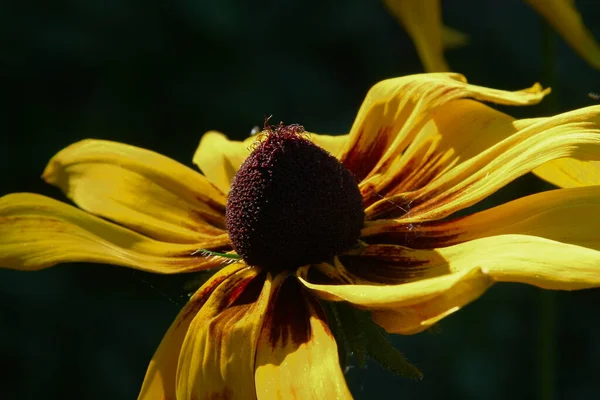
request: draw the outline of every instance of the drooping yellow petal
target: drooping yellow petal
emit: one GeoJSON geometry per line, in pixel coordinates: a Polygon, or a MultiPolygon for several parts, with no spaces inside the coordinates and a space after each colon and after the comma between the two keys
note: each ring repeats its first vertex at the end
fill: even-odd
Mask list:
{"type": "Polygon", "coordinates": [[[484,237],[507,234],[526,234],[584,247],[600,250],[600,238],[598,221],[594,216],[600,215],[600,186],[553,190],[535,194],[468,216],[453,220],[437,221],[429,223],[408,225],[394,220],[384,220],[368,222],[360,235],[366,240],[377,243],[403,243],[412,248],[435,248],[448,246],[484,237]]]}
{"type": "MultiPolygon", "coordinates": [[[[431,278],[423,279],[401,284],[392,285],[379,283],[365,284],[332,285],[311,283],[307,280],[306,269],[299,270],[299,280],[320,298],[329,301],[346,301],[362,308],[374,310],[393,310],[404,307],[415,305],[442,295],[460,283],[465,278],[473,279],[478,278],[483,282],[489,278],[477,267],[473,265],[471,269],[460,270],[431,278]]],[[[449,268],[448,264],[434,251],[424,251],[419,255],[412,258],[431,262],[432,268],[449,268]]],[[[410,257],[411,249],[406,248],[406,257],[410,257]]]]}
{"type": "Polygon", "coordinates": [[[406,30],[412,39],[415,45],[426,72],[442,72],[450,70],[443,55],[442,26],[442,22],[440,0],[384,0],[385,5],[398,21],[406,30]]]}
{"type": "Polygon", "coordinates": [[[526,0],[537,12],[545,18],[548,22],[579,55],[594,68],[600,69],[600,46],[591,33],[584,25],[581,15],[576,8],[573,0],[526,0]]]}
{"type": "Polygon", "coordinates": [[[416,136],[431,119],[438,107],[458,99],[467,98],[509,105],[522,105],[538,103],[550,90],[544,90],[537,84],[528,89],[512,92],[493,89],[468,84],[463,75],[446,73],[414,75],[382,81],[373,86],[367,95],[358,113],[345,146],[340,155],[340,159],[348,169],[354,173],[359,181],[371,177],[397,169],[401,163],[400,157],[416,136]]]}
{"type": "Polygon", "coordinates": [[[158,273],[177,273],[217,267],[222,263],[217,259],[211,259],[193,254],[198,249],[220,248],[230,246],[227,234],[205,239],[194,244],[176,244],[157,241],[87,213],[74,207],[40,195],[25,193],[15,193],[0,198],[0,267],[27,270],[36,270],[67,262],[90,262],[112,264],[158,273]]]}
{"type": "Polygon", "coordinates": [[[139,396],[137,400],[177,400],[176,393],[176,374],[178,362],[183,342],[192,321],[215,290],[220,285],[230,276],[247,267],[242,262],[224,268],[215,273],[190,299],[180,312],[165,335],[149,364],[139,396]]]}
{"type": "Polygon", "coordinates": [[[136,147],[114,142],[97,140],[84,140],[65,148],[51,159],[42,176],[49,183],[57,186],[82,209],[114,221],[158,240],[176,243],[194,243],[223,233],[225,197],[206,180],[201,174],[162,155],[136,147]]]}
{"type": "MultiPolygon", "coordinates": [[[[346,301],[365,308],[372,309],[395,310],[427,301],[445,294],[465,279],[469,279],[468,287],[479,295],[482,287],[490,285],[487,280],[526,283],[547,289],[562,290],[570,290],[590,288],[600,286],[600,251],[584,247],[559,242],[533,236],[516,235],[500,235],[478,239],[452,246],[433,250],[417,250],[399,246],[387,246],[390,258],[403,258],[409,265],[414,265],[440,272],[447,271],[444,275],[421,279],[399,284],[390,285],[385,281],[371,284],[337,285],[314,284],[308,281],[305,270],[300,270],[300,280],[324,300],[346,301]]],[[[470,298],[462,284],[460,292],[470,298]]],[[[402,268],[399,263],[396,268],[402,268]]]]}
{"type": "Polygon", "coordinates": [[[256,345],[264,317],[276,282],[269,276],[260,275],[260,269],[247,267],[226,278],[212,293],[206,302],[191,322],[181,348],[177,371],[177,400],[196,400],[221,398],[242,399],[255,399],[254,376],[254,369],[256,345]]]}
{"type": "MultiPolygon", "coordinates": [[[[600,105],[576,110],[545,119],[518,132],[478,155],[448,171],[421,189],[389,197],[386,201],[410,204],[410,212],[401,218],[404,222],[427,221],[444,218],[456,211],[472,205],[493,193],[511,181],[549,161],[566,157],[571,157],[584,160],[600,160],[600,105]]],[[[382,216],[377,203],[367,209],[368,216],[382,216]]]]}
{"type": "Polygon", "coordinates": [[[407,334],[413,334],[421,332],[429,328],[447,316],[459,310],[482,295],[485,291],[493,285],[493,280],[488,276],[483,275],[477,270],[465,276],[449,289],[438,296],[411,306],[402,307],[392,310],[373,310],[371,314],[373,321],[380,325],[390,333],[407,334]]]}
{"type": "Polygon", "coordinates": [[[258,400],[285,399],[351,399],[339,362],[336,342],[327,325],[324,313],[319,304],[311,295],[301,288],[295,279],[289,277],[274,298],[265,318],[257,347],[255,381],[258,400]]]}
{"type": "Polygon", "coordinates": [[[430,120],[420,131],[409,146],[399,157],[398,161],[393,169],[364,181],[360,185],[365,205],[368,206],[375,202],[379,203],[375,208],[377,215],[369,213],[374,209],[367,210],[367,218],[382,217],[391,218],[395,215],[402,215],[406,212],[400,208],[407,208],[407,204],[390,203],[385,199],[392,195],[419,189],[457,165],[465,162],[485,151],[515,133],[517,129],[513,124],[513,118],[481,103],[467,99],[461,99],[444,104],[437,109],[430,120]]]}
{"type": "Polygon", "coordinates": [[[557,186],[564,188],[568,188],[584,186],[600,185],[600,161],[583,161],[570,158],[557,159],[544,164],[534,170],[533,173],[539,177],[557,186]]]}
{"type": "MultiPolygon", "coordinates": [[[[225,194],[229,192],[232,179],[239,169],[243,162],[251,152],[255,141],[261,139],[261,134],[249,137],[243,141],[238,141],[230,140],[223,134],[215,131],[211,131],[204,134],[194,155],[193,161],[200,169],[209,180],[225,194]]],[[[345,142],[347,136],[339,136],[321,135],[309,133],[306,135],[310,140],[331,153],[335,156],[339,153],[345,142]]]]}

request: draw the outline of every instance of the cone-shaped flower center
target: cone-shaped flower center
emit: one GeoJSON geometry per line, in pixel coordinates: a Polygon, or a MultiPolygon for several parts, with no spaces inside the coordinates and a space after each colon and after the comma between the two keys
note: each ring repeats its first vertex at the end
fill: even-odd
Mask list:
{"type": "Polygon", "coordinates": [[[271,268],[294,268],[307,264],[330,260],[336,254],[353,246],[359,237],[364,221],[364,213],[361,195],[355,177],[333,156],[306,138],[302,127],[298,125],[285,126],[281,124],[276,127],[265,127],[265,137],[255,148],[234,177],[228,199],[226,211],[226,225],[234,249],[248,264],[271,268]]]}

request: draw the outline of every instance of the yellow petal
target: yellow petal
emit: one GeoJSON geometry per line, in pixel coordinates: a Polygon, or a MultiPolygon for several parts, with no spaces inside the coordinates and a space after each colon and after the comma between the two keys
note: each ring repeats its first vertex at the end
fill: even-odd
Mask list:
{"type": "MultiPolygon", "coordinates": [[[[443,275],[396,285],[384,285],[380,283],[339,285],[316,284],[308,281],[305,270],[300,270],[299,280],[314,293],[319,297],[328,301],[346,301],[362,308],[374,310],[392,310],[417,304],[432,299],[445,293],[460,283],[464,278],[487,280],[487,276],[476,266],[472,266],[472,268],[448,273],[443,275]]],[[[431,267],[449,270],[449,265],[443,261],[435,251],[423,251],[418,255],[411,258],[432,263],[431,267]]],[[[412,256],[410,253],[411,249],[405,249],[407,258],[412,256]]]]}
{"type": "Polygon", "coordinates": [[[600,161],[583,161],[570,158],[565,158],[557,160],[551,161],[542,165],[532,172],[539,177],[557,186],[566,188],[595,185],[600,185],[600,161]]]}
{"type": "Polygon", "coordinates": [[[176,374],[178,362],[183,342],[192,321],[214,291],[230,276],[247,267],[243,263],[238,263],[224,268],[216,273],[194,294],[183,308],[165,335],[149,364],[139,396],[137,400],[152,400],[156,399],[167,400],[177,400],[176,393],[176,374]]]}
{"type": "Polygon", "coordinates": [[[468,216],[456,219],[423,224],[408,225],[391,220],[371,221],[363,230],[361,236],[372,243],[402,243],[413,248],[432,248],[443,247],[484,237],[506,234],[525,234],[590,248],[600,250],[600,235],[598,231],[598,221],[593,216],[600,215],[600,186],[553,190],[535,194],[468,216]]]}
{"type": "Polygon", "coordinates": [[[402,307],[392,310],[374,310],[371,314],[373,321],[380,325],[390,333],[407,334],[414,334],[420,332],[429,328],[447,316],[459,310],[482,295],[487,289],[493,285],[493,281],[490,277],[480,274],[478,270],[472,273],[467,275],[448,290],[436,297],[408,307],[402,307]]]}
{"type": "Polygon", "coordinates": [[[92,262],[119,265],[157,273],[175,273],[213,268],[222,264],[219,260],[193,255],[196,250],[201,249],[219,248],[230,245],[227,235],[216,236],[194,244],[176,244],[157,241],[89,214],[74,207],[40,195],[25,193],[18,193],[0,197],[0,267],[27,270],[39,270],[59,263],[74,262],[92,262]]]}
{"type": "Polygon", "coordinates": [[[256,359],[256,392],[259,400],[283,399],[352,399],[340,367],[336,342],[327,325],[323,311],[317,301],[302,289],[294,278],[289,278],[281,288],[268,312],[259,338],[256,359]]]}
{"type": "Polygon", "coordinates": [[[243,162],[251,152],[253,144],[259,135],[252,136],[242,141],[237,141],[229,140],[226,136],[219,132],[213,131],[209,131],[202,136],[200,143],[193,157],[193,162],[211,182],[225,194],[229,192],[231,181],[243,162]]]}
{"type": "Polygon", "coordinates": [[[579,55],[594,68],[600,69],[600,46],[591,33],[584,25],[580,14],[575,7],[573,0],[526,0],[537,12],[545,18],[548,22],[579,55]]]}
{"type": "Polygon", "coordinates": [[[442,39],[442,25],[440,0],[383,0],[389,10],[406,30],[411,37],[416,47],[420,58],[426,72],[439,72],[448,71],[449,68],[443,56],[442,39]]]}
{"type": "Polygon", "coordinates": [[[469,44],[470,38],[468,35],[451,27],[447,26],[442,26],[442,35],[443,47],[446,49],[452,49],[462,47],[469,44]]]}
{"type": "MultiPolygon", "coordinates": [[[[243,162],[251,152],[255,141],[260,140],[262,136],[259,134],[248,138],[243,141],[238,141],[230,140],[223,134],[215,131],[211,131],[204,134],[194,155],[193,161],[200,169],[208,179],[225,194],[229,192],[231,181],[241,166],[243,162]]],[[[347,136],[339,136],[321,135],[310,133],[307,136],[310,140],[331,153],[335,156],[339,153],[345,142],[347,136]]]]}
{"type": "Polygon", "coordinates": [[[493,89],[467,84],[465,79],[461,74],[439,73],[415,75],[386,80],[378,83],[369,91],[358,113],[345,146],[339,157],[344,165],[354,173],[359,181],[369,177],[373,177],[398,168],[401,163],[400,157],[416,136],[432,118],[439,107],[458,99],[467,98],[509,105],[522,105],[538,103],[550,90],[544,90],[537,84],[530,88],[514,92],[493,89]]]}
{"type": "MultiPolygon", "coordinates": [[[[557,186],[565,188],[596,185],[600,185],[600,161],[586,161],[569,158],[564,158],[550,161],[531,171],[539,177],[557,186]]],[[[514,125],[519,131],[549,118],[531,118],[514,121],[514,125]]]]}
{"type": "Polygon", "coordinates": [[[458,165],[468,161],[515,133],[517,129],[513,124],[513,118],[481,103],[466,98],[445,104],[439,107],[433,115],[431,120],[424,126],[400,157],[395,167],[382,174],[362,182],[360,186],[366,207],[375,202],[379,204],[368,208],[366,214],[368,219],[387,218],[405,214],[408,210],[408,204],[386,201],[389,196],[419,189],[458,165]]]}
{"type": "MultiPolygon", "coordinates": [[[[314,284],[308,281],[305,270],[300,270],[300,280],[322,299],[333,301],[347,301],[364,308],[375,309],[396,309],[414,305],[433,299],[449,291],[465,279],[470,279],[469,287],[473,287],[475,291],[481,290],[481,285],[488,285],[487,280],[527,283],[546,289],[565,290],[585,289],[600,286],[600,251],[584,247],[559,242],[533,236],[516,235],[500,235],[478,239],[452,246],[433,250],[417,250],[399,246],[387,246],[390,259],[405,259],[405,268],[417,267],[416,271],[427,269],[435,271],[434,277],[411,281],[407,283],[389,285],[384,281],[371,284],[337,285],[314,284]],[[479,279],[482,284],[474,284],[479,279]]],[[[389,266],[397,269],[396,274],[401,273],[401,262],[389,266]]],[[[388,275],[393,275],[394,271],[390,270],[388,275]]],[[[365,276],[370,272],[365,271],[365,276]]]]}
{"type": "MultiPolygon", "coordinates": [[[[402,218],[403,222],[411,222],[441,219],[459,210],[474,204],[493,193],[511,181],[547,162],[566,157],[571,157],[586,160],[600,160],[600,105],[581,109],[548,118],[521,130],[480,154],[448,171],[421,189],[389,197],[388,202],[410,204],[410,212],[402,218]]],[[[375,210],[368,210],[370,215],[381,215],[375,210]]]]}
{"type": "Polygon", "coordinates": [[[194,243],[223,233],[225,197],[200,174],[177,162],[154,152],[119,143],[99,140],[85,140],[67,147],[52,158],[42,176],[48,183],[58,186],[81,208],[94,214],[107,218],[158,240],[177,243],[194,243]]]}
{"type": "Polygon", "coordinates": [[[273,279],[269,276],[266,280],[257,268],[245,268],[226,278],[212,293],[206,302],[191,322],[181,348],[177,371],[177,399],[181,400],[226,398],[237,399],[255,399],[254,380],[254,368],[256,345],[264,317],[274,286],[273,279]]]}

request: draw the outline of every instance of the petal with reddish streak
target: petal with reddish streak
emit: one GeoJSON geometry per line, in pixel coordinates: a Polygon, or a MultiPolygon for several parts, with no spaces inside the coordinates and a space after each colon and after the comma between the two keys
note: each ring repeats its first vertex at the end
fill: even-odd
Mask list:
{"type": "Polygon", "coordinates": [[[279,290],[267,312],[258,343],[256,362],[256,392],[259,400],[280,399],[352,399],[348,389],[340,366],[336,342],[327,325],[324,313],[317,301],[299,285],[295,278],[289,277],[279,290]]]}
{"type": "MultiPolygon", "coordinates": [[[[367,284],[331,285],[310,283],[305,269],[301,269],[299,279],[304,284],[321,298],[331,301],[347,301],[363,308],[393,310],[422,303],[446,293],[465,279],[479,279],[483,282],[487,282],[488,276],[495,281],[518,282],[555,290],[573,290],[600,287],[600,251],[585,247],[568,244],[533,236],[521,235],[500,235],[470,241],[453,246],[431,250],[415,250],[399,246],[386,246],[391,258],[395,252],[415,264],[422,263],[423,267],[436,271],[449,271],[443,275],[434,274],[430,277],[399,284],[389,284],[387,279],[367,284]]],[[[401,265],[397,265],[398,273],[402,273],[401,265]]],[[[477,289],[478,285],[469,285],[477,289]]]]}
{"type": "Polygon", "coordinates": [[[178,362],[183,342],[192,321],[212,294],[227,278],[245,268],[245,264],[239,263],[223,268],[214,275],[194,294],[183,308],[163,338],[148,367],[138,400],[177,400],[176,393],[176,374],[178,362]]]}
{"type": "MultiPolygon", "coordinates": [[[[424,187],[412,192],[408,192],[386,198],[386,202],[400,202],[410,205],[410,212],[398,219],[406,223],[441,219],[457,211],[472,205],[483,199],[518,177],[549,161],[565,157],[571,157],[587,160],[600,160],[600,106],[594,106],[573,111],[542,120],[514,134],[478,155],[448,171],[424,187]]],[[[389,206],[382,205],[381,201],[368,207],[366,213],[371,219],[384,218],[389,206]]]]}
{"type": "Polygon", "coordinates": [[[191,243],[224,233],[224,216],[225,196],[210,184],[207,179],[197,172],[167,157],[151,151],[119,143],[100,140],[84,140],[62,150],[51,159],[43,174],[43,178],[49,183],[57,186],[82,209],[111,220],[158,240],[176,243],[191,243]]]}
{"type": "Polygon", "coordinates": [[[431,121],[424,126],[401,156],[393,169],[362,182],[360,188],[367,206],[378,200],[383,205],[389,207],[388,219],[395,214],[401,215],[405,212],[394,204],[380,199],[405,192],[418,190],[456,166],[470,160],[515,133],[517,129],[513,124],[514,118],[473,100],[463,99],[450,102],[439,107],[432,117],[431,121]]]}
{"type": "Polygon", "coordinates": [[[87,213],[74,207],[41,195],[25,193],[15,193],[0,198],[0,267],[25,270],[36,270],[67,262],[91,262],[118,265],[156,273],[178,273],[218,267],[223,261],[193,255],[199,249],[204,249],[230,247],[229,240],[226,234],[209,238],[192,244],[167,243],[155,240],[87,213]]]}
{"type": "Polygon", "coordinates": [[[568,188],[585,186],[600,185],[600,161],[585,161],[569,158],[561,158],[563,159],[554,160],[544,164],[534,170],[533,173],[539,177],[557,186],[564,188],[568,188]]]}
{"type": "Polygon", "coordinates": [[[374,221],[367,224],[362,233],[363,240],[373,243],[403,243],[413,248],[435,248],[444,247],[484,237],[506,234],[524,234],[589,248],[600,250],[600,236],[598,232],[598,221],[591,216],[600,215],[600,186],[590,186],[577,188],[553,190],[532,195],[468,216],[457,219],[410,225],[393,220],[374,221]]]}
{"type": "Polygon", "coordinates": [[[177,371],[177,400],[195,400],[221,398],[239,398],[250,399],[255,398],[254,375],[255,352],[266,309],[270,302],[272,294],[279,284],[281,278],[272,278],[270,274],[261,273],[260,269],[248,267],[227,278],[213,293],[191,323],[182,346],[177,371]]]}
{"type": "Polygon", "coordinates": [[[493,89],[468,84],[463,75],[450,73],[434,73],[409,76],[382,81],[373,86],[367,94],[356,117],[345,146],[340,155],[340,159],[348,169],[354,173],[359,181],[397,168],[399,158],[422,128],[430,121],[438,107],[454,100],[465,98],[510,105],[524,105],[538,103],[550,90],[543,90],[539,84],[523,90],[512,92],[493,89]]]}

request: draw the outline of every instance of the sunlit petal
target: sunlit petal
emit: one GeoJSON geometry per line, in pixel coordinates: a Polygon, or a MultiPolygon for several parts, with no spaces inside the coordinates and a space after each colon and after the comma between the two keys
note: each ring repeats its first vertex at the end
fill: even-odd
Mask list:
{"type": "Polygon", "coordinates": [[[517,129],[513,123],[513,118],[481,103],[467,99],[454,101],[440,106],[433,115],[431,121],[424,126],[398,160],[393,169],[362,182],[360,186],[366,206],[379,201],[379,205],[367,211],[367,217],[372,218],[377,216],[371,212],[376,211],[379,218],[384,212],[388,218],[395,214],[402,215],[409,210],[398,209],[409,205],[396,202],[390,202],[384,199],[395,194],[419,189],[460,164],[468,161],[515,133],[517,129]]]}
{"type": "MultiPolygon", "coordinates": [[[[458,165],[421,189],[389,197],[386,202],[410,205],[409,213],[402,217],[403,222],[410,222],[440,219],[453,213],[476,203],[493,193],[511,181],[549,161],[566,157],[571,157],[586,160],[600,160],[600,105],[576,110],[543,120],[520,131],[471,159],[458,165]]],[[[367,215],[382,217],[389,206],[385,205],[380,211],[377,203],[367,209],[367,215]]]]}
{"type": "Polygon", "coordinates": [[[345,146],[339,157],[344,165],[354,173],[359,181],[380,174],[384,174],[391,170],[396,170],[402,163],[400,157],[416,136],[431,119],[438,107],[458,99],[467,98],[509,105],[522,105],[538,103],[549,91],[536,84],[530,88],[513,92],[491,89],[466,83],[466,79],[461,74],[440,73],[415,75],[381,81],[373,86],[367,95],[358,113],[345,146]]]}
{"type": "Polygon", "coordinates": [[[282,399],[351,399],[339,362],[336,342],[327,325],[324,313],[319,303],[292,278],[288,278],[275,297],[265,317],[264,325],[259,338],[256,359],[256,391],[259,400],[282,399]]]}
{"type": "Polygon", "coordinates": [[[270,277],[266,279],[258,268],[245,268],[226,278],[212,293],[190,324],[181,348],[177,371],[177,400],[195,400],[220,398],[247,399],[255,398],[254,377],[255,350],[264,317],[274,288],[270,277]]]}
{"type": "Polygon", "coordinates": [[[177,400],[176,393],[176,374],[178,362],[183,342],[189,327],[192,321],[214,291],[220,285],[230,276],[247,267],[243,264],[239,263],[224,268],[216,273],[194,294],[183,308],[165,335],[149,364],[138,400],[177,400]]]}
{"type": "Polygon", "coordinates": [[[174,273],[212,268],[221,265],[221,260],[194,255],[196,250],[202,249],[229,247],[229,240],[226,234],[209,238],[193,244],[181,244],[167,243],[155,240],[89,214],[74,207],[40,195],[25,193],[15,193],[0,198],[0,266],[13,269],[36,270],[67,262],[92,262],[119,265],[159,273],[174,273]]]}
{"type": "Polygon", "coordinates": [[[600,186],[553,190],[532,195],[468,216],[456,219],[409,225],[393,220],[374,221],[367,224],[362,233],[363,240],[375,243],[402,243],[413,248],[432,248],[443,247],[484,237],[507,234],[525,234],[590,248],[600,250],[600,238],[598,222],[593,216],[600,215],[600,186]]]}
{"type": "Polygon", "coordinates": [[[224,233],[224,211],[225,197],[217,190],[199,173],[169,158],[153,152],[132,146],[114,142],[97,140],[84,140],[65,148],[52,158],[42,176],[47,182],[57,186],[82,209],[114,221],[158,240],[177,243],[192,243],[224,233]]]}
{"type": "Polygon", "coordinates": [[[482,275],[477,270],[472,273],[467,275],[448,290],[438,296],[411,306],[397,308],[393,310],[373,310],[371,314],[373,321],[377,323],[390,333],[407,334],[414,334],[420,332],[429,328],[447,316],[457,311],[483,294],[487,289],[493,285],[493,280],[488,276],[482,275]]]}

